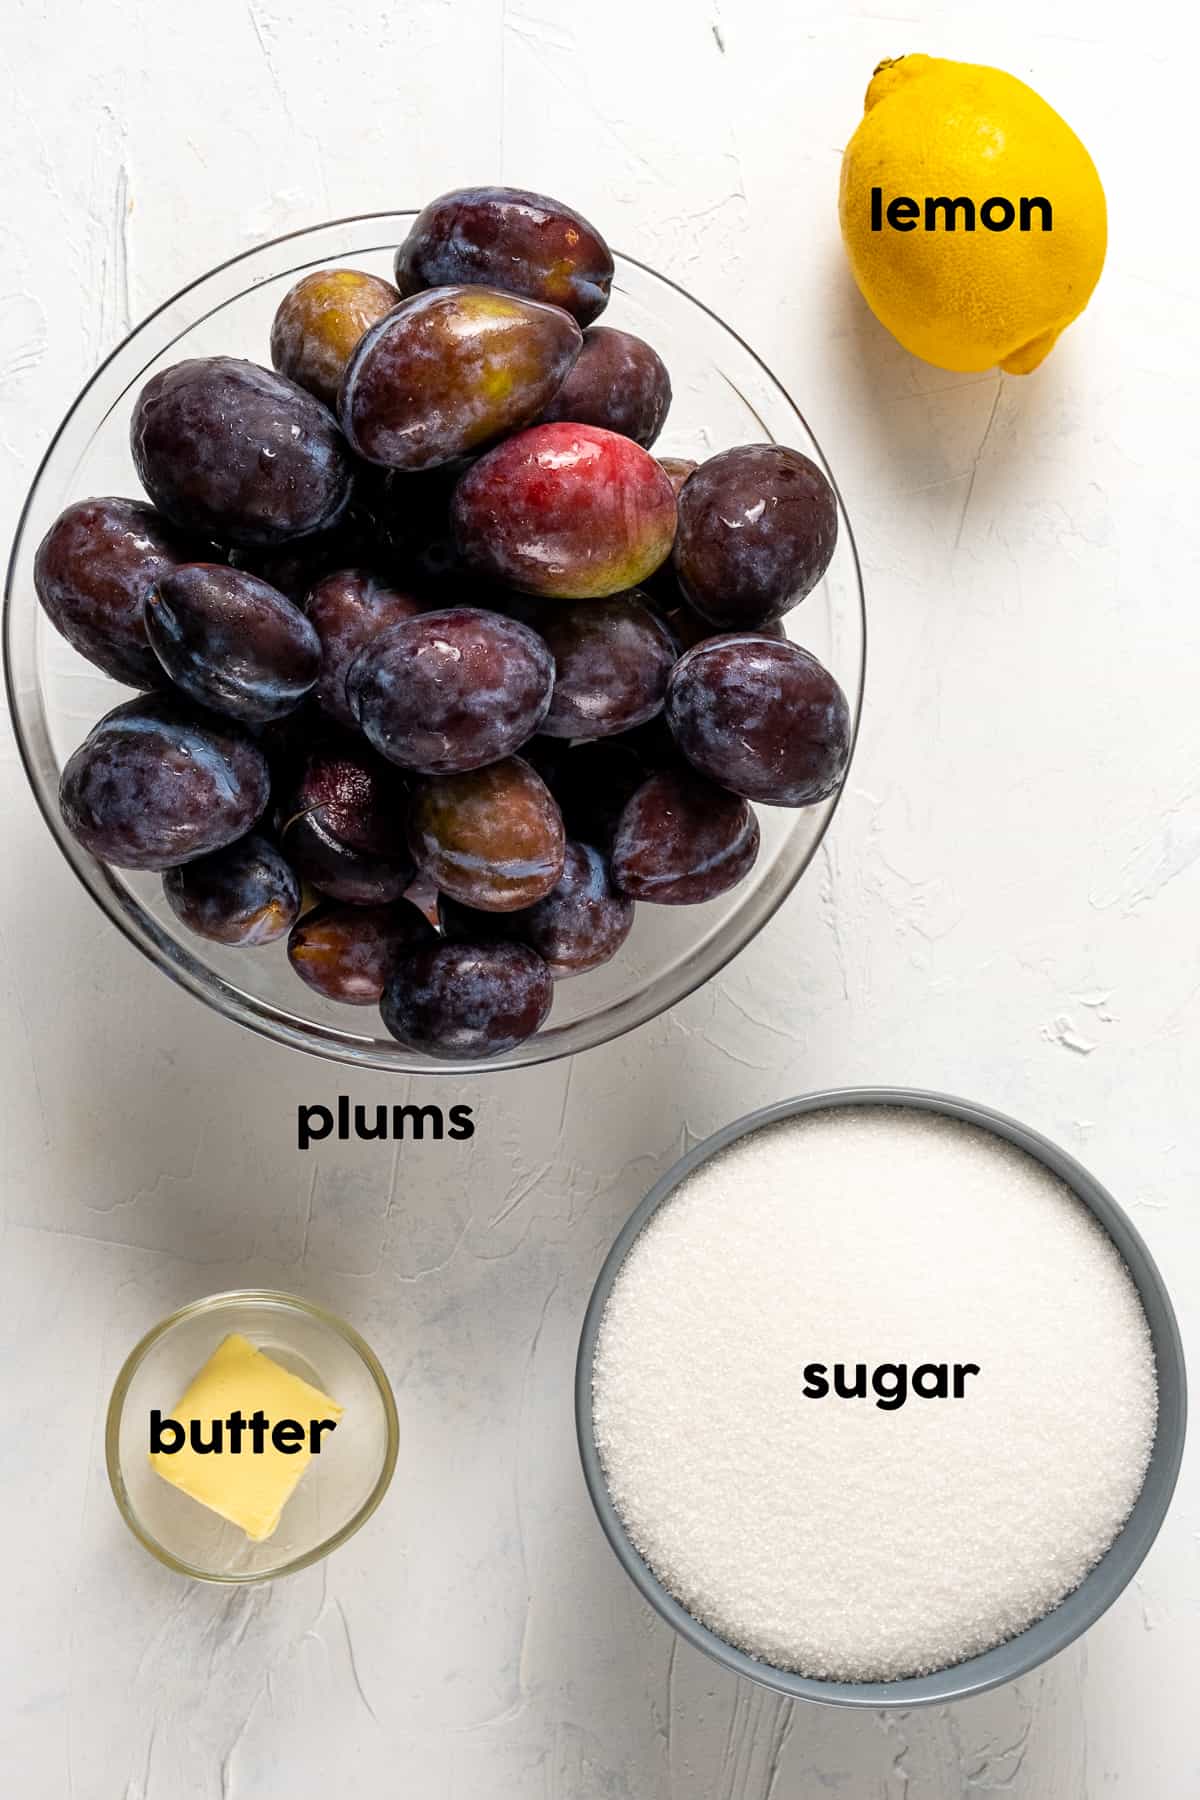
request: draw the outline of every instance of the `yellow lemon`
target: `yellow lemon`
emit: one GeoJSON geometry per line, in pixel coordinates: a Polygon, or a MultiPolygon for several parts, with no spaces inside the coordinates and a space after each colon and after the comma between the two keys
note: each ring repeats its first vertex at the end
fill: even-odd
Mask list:
{"type": "Polygon", "coordinates": [[[911,352],[936,366],[965,372],[998,366],[1012,373],[1027,373],[1042,361],[1063,329],[1084,309],[1100,275],[1107,243],[1104,191],[1087,150],[1060,116],[1027,85],[998,69],[917,55],[880,63],[868,88],[863,118],[843,156],[839,208],[842,232],[855,278],[875,316],[911,352]]]}

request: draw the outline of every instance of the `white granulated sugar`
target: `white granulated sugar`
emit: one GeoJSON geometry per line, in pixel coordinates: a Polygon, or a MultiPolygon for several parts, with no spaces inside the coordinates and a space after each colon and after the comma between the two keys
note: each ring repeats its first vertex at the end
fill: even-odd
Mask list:
{"type": "Polygon", "coordinates": [[[697,1171],[645,1227],[620,1271],[602,1321],[594,1367],[594,1431],[612,1498],[635,1546],[685,1608],[728,1642],[777,1667],[828,1680],[891,1680],[937,1670],[997,1645],[1044,1615],[1074,1589],[1110,1545],[1139,1495],[1156,1429],[1157,1395],[1152,1344],[1136,1289],[1112,1241],[1078,1200],[1035,1160],[985,1131],[913,1109],[862,1107],[802,1116],[752,1134],[697,1171]],[[908,1364],[978,1363],[960,1398],[916,1398],[889,1412],[866,1399],[802,1398],[805,1364],[848,1365],[908,1364]]]}

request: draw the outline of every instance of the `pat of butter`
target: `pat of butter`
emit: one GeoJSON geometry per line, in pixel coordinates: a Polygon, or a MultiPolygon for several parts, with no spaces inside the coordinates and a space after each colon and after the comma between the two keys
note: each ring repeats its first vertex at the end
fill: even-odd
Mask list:
{"type": "Polygon", "coordinates": [[[151,1452],[149,1459],[158,1475],[243,1530],[252,1541],[264,1541],[277,1529],[283,1509],[310,1463],[309,1422],[341,1420],[343,1408],[327,1395],[277,1363],[238,1333],[225,1337],[169,1415],[187,1430],[196,1420],[205,1442],[212,1442],[213,1421],[225,1421],[236,1409],[248,1420],[259,1411],[270,1421],[295,1420],[304,1423],[305,1441],[288,1452],[276,1448],[268,1431],[261,1450],[255,1452],[245,1431],[238,1452],[231,1451],[227,1432],[221,1451],[197,1452],[189,1438],[177,1452],[151,1452]]]}

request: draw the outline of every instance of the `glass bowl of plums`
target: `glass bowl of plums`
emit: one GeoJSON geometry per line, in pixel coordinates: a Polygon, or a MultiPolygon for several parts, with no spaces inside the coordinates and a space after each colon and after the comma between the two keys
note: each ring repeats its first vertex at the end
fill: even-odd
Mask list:
{"type": "Polygon", "coordinates": [[[230,1018],[291,1046],[358,1065],[409,1071],[521,1066],[588,1049],[650,1020],[714,975],[770,918],[814,857],[846,776],[861,707],[865,620],[854,540],[831,473],[790,395],[734,331],[669,279],[609,249],[599,230],[566,204],[519,189],[457,190],[423,208],[322,224],[250,250],[194,282],[142,323],[95,374],[56,433],[21,516],[5,589],[6,674],[21,753],[44,817],[68,861],[109,918],[160,970],[230,1018]]]}

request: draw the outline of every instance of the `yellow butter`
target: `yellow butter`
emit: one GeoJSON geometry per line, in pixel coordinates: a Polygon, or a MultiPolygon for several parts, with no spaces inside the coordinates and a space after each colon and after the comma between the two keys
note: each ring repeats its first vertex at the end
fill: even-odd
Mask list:
{"type": "Polygon", "coordinates": [[[177,1452],[150,1452],[149,1459],[156,1472],[174,1486],[244,1530],[252,1541],[269,1539],[311,1459],[308,1427],[312,1420],[340,1421],[344,1409],[326,1394],[283,1367],[239,1334],[231,1334],[219,1345],[168,1416],[186,1428],[197,1420],[208,1442],[213,1420],[226,1420],[236,1409],[248,1420],[260,1410],[272,1424],[291,1419],[305,1427],[305,1441],[290,1453],[277,1449],[267,1433],[261,1452],[253,1450],[245,1433],[240,1451],[230,1451],[228,1433],[222,1451],[197,1452],[187,1440],[177,1452]]]}

